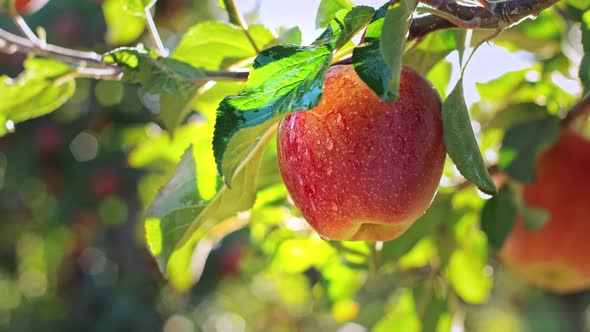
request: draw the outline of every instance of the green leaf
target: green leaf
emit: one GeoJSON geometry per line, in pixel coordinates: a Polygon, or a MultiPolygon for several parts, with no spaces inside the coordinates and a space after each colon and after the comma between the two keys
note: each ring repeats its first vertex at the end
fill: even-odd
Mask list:
{"type": "Polygon", "coordinates": [[[416,46],[408,50],[403,56],[403,63],[413,68],[423,74],[427,73],[441,61],[451,52],[457,48],[458,43],[457,43],[454,31],[450,30],[444,30],[429,34],[416,46]]]}
{"type": "MultiPolygon", "coordinates": [[[[243,31],[239,28],[228,25],[218,21],[207,21],[192,26],[184,35],[174,52],[172,53],[171,58],[187,63],[195,67],[210,70],[218,70],[223,69],[249,58],[254,58],[256,55],[256,51],[253,47],[243,31]]],[[[251,25],[248,30],[259,49],[267,48],[278,43],[271,31],[260,25],[251,25]]]]}
{"type": "Polygon", "coordinates": [[[582,34],[582,42],[584,53],[580,67],[579,76],[584,88],[584,93],[588,93],[590,90],[590,11],[586,11],[582,17],[582,28],[581,26],[582,34]]]}
{"type": "Polygon", "coordinates": [[[191,254],[199,241],[210,234],[215,227],[225,226],[222,222],[239,212],[249,209],[255,203],[257,179],[264,147],[274,136],[275,130],[269,130],[250,153],[248,162],[235,172],[232,181],[233,185],[231,189],[221,182],[217,174],[213,157],[211,153],[210,137],[204,136],[194,142],[193,146],[186,151],[174,175],[168,184],[162,189],[150,208],[146,222],[146,237],[152,253],[157,259],[161,269],[166,272],[174,285],[181,290],[186,290],[195,280],[190,274],[191,254]]]}
{"type": "Polygon", "coordinates": [[[115,45],[121,45],[128,44],[138,39],[145,30],[145,19],[141,16],[137,16],[125,10],[128,0],[105,0],[102,7],[107,27],[106,41],[110,44],[115,45]]]}
{"type": "Polygon", "coordinates": [[[128,161],[129,165],[136,168],[146,168],[152,165],[156,165],[162,163],[174,165],[180,162],[182,156],[187,148],[195,138],[202,134],[204,129],[204,125],[192,123],[178,128],[173,136],[169,135],[167,132],[163,131],[158,135],[150,135],[141,140],[133,149],[129,154],[128,161]]]}
{"type": "Polygon", "coordinates": [[[483,247],[485,244],[485,239],[478,239],[478,246],[470,248],[462,248],[457,250],[452,253],[446,272],[446,276],[448,280],[459,295],[465,302],[473,304],[482,304],[486,299],[492,286],[492,279],[485,269],[487,258],[482,258],[481,253],[486,251],[483,247]]]}
{"type": "Polygon", "coordinates": [[[413,293],[407,289],[400,289],[391,301],[392,303],[387,306],[385,316],[373,327],[372,332],[400,331],[409,332],[416,332],[421,331],[421,321],[417,314],[415,300],[413,293]]]}
{"type": "Polygon", "coordinates": [[[404,50],[405,43],[410,26],[412,14],[416,8],[418,0],[401,0],[393,5],[393,7],[388,10],[383,22],[382,33],[380,41],[380,48],[385,63],[392,72],[388,85],[387,97],[385,100],[392,102],[396,100],[399,96],[399,83],[402,67],[402,57],[404,50]]]}
{"type": "Polygon", "coordinates": [[[535,231],[539,230],[549,221],[550,215],[549,211],[544,209],[534,208],[530,206],[523,205],[519,207],[518,211],[523,220],[523,224],[525,228],[530,231],[535,231]]]}
{"type": "Polygon", "coordinates": [[[487,236],[489,245],[498,250],[503,246],[505,240],[514,227],[517,209],[515,194],[509,186],[503,186],[500,190],[497,195],[487,200],[481,212],[481,228],[487,236]]]}
{"type": "Polygon", "coordinates": [[[124,3],[123,9],[128,13],[134,16],[145,18],[145,8],[148,8],[152,6],[157,1],[155,0],[125,0],[124,3]]]}
{"type": "Polygon", "coordinates": [[[171,130],[175,129],[181,122],[191,108],[193,99],[200,82],[206,77],[201,71],[186,63],[170,58],[160,58],[151,51],[138,48],[120,48],[105,55],[105,62],[114,63],[124,68],[124,74],[123,79],[128,82],[139,83],[147,93],[160,95],[159,106],[160,116],[165,126],[171,130]]]}
{"type": "Polygon", "coordinates": [[[326,27],[339,11],[344,10],[349,10],[354,7],[354,3],[348,0],[321,0],[316,16],[315,25],[317,30],[318,29],[326,27]]]}
{"type": "Polygon", "coordinates": [[[301,45],[302,41],[302,33],[299,27],[297,26],[286,30],[280,30],[280,36],[277,38],[283,43],[288,44],[301,45]]]}
{"type": "Polygon", "coordinates": [[[322,95],[325,75],[329,67],[334,49],[343,44],[369,20],[372,9],[368,7],[354,7],[342,20],[336,19],[316,41],[312,46],[306,47],[291,45],[278,45],[262,51],[256,58],[249,76],[246,89],[236,96],[228,96],[219,104],[213,142],[215,157],[219,172],[229,185],[236,169],[241,167],[258,141],[282,116],[292,112],[311,109],[319,103],[322,95]]]}
{"type": "Polygon", "coordinates": [[[421,285],[413,289],[414,298],[417,299],[416,310],[418,312],[422,311],[421,319],[422,325],[422,331],[436,331],[440,321],[443,315],[448,312],[447,301],[441,291],[437,291],[437,287],[438,279],[431,279],[426,281],[427,284],[421,285]]]}
{"type": "Polygon", "coordinates": [[[528,121],[529,120],[548,116],[546,108],[533,103],[520,103],[510,105],[509,107],[496,113],[493,118],[485,123],[485,129],[506,129],[516,124],[528,121]]]}
{"type": "Polygon", "coordinates": [[[439,203],[431,206],[422,217],[421,217],[405,232],[399,237],[391,241],[384,242],[381,253],[381,257],[384,262],[391,261],[396,261],[411,250],[421,239],[433,233],[438,226],[445,222],[453,211],[449,200],[447,199],[439,203]]]}
{"type": "Polygon", "coordinates": [[[341,48],[363,27],[368,24],[375,12],[373,8],[366,6],[357,6],[348,11],[340,11],[320,36],[314,41],[313,45],[326,45],[330,46],[332,50],[341,48]]]}
{"type": "Polygon", "coordinates": [[[426,76],[427,78],[437,90],[440,96],[446,96],[446,90],[450,82],[452,71],[452,64],[447,61],[441,61],[432,67],[426,76]]]}
{"type": "Polygon", "coordinates": [[[535,168],[537,160],[541,151],[551,145],[556,141],[559,134],[559,119],[555,117],[545,117],[516,124],[507,130],[502,141],[502,146],[500,150],[499,165],[508,175],[514,179],[523,182],[533,182],[535,178],[535,168]]]}
{"type": "Polygon", "coordinates": [[[65,103],[75,93],[75,82],[73,78],[67,76],[71,71],[70,67],[57,61],[49,59],[29,58],[24,62],[25,72],[16,79],[12,79],[7,76],[0,76],[0,117],[0,127],[4,130],[6,121],[11,121],[16,124],[20,122],[47,114],[55,110],[65,103]]]}
{"type": "Polygon", "coordinates": [[[455,164],[462,175],[468,180],[475,184],[479,189],[488,194],[494,195],[497,191],[493,181],[486,167],[478,146],[471,124],[464,98],[462,80],[461,78],[455,87],[444,102],[442,108],[442,115],[444,135],[444,143],[448,154],[455,164]]]}
{"type": "Polygon", "coordinates": [[[380,40],[385,16],[389,5],[385,4],[374,13],[372,20],[365,32],[364,43],[360,45],[353,50],[352,59],[353,65],[357,74],[381,99],[387,100],[389,97],[389,82],[392,77],[392,73],[389,67],[385,64],[380,47],[380,40]]]}
{"type": "Polygon", "coordinates": [[[399,78],[401,74],[402,62],[402,56],[410,22],[409,20],[417,2],[413,0],[403,0],[390,9],[388,2],[376,11],[365,33],[364,43],[354,49],[352,59],[355,70],[361,79],[382,99],[388,101],[395,101],[399,93],[399,78]]]}

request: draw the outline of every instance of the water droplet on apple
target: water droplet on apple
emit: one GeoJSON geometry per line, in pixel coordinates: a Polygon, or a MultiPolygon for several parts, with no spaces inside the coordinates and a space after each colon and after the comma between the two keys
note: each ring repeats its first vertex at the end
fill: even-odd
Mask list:
{"type": "Polygon", "coordinates": [[[331,239],[323,235],[320,235],[320,238],[325,241],[331,241],[331,239]]]}
{"type": "Polygon", "coordinates": [[[303,186],[303,178],[300,176],[298,176],[298,181],[301,186],[303,186]]]}
{"type": "Polygon", "coordinates": [[[327,137],[326,140],[326,147],[328,150],[332,150],[333,146],[333,142],[331,138],[329,137],[327,137]]]}
{"type": "Polygon", "coordinates": [[[332,203],[332,209],[335,213],[336,212],[338,211],[338,207],[336,203],[332,203]]]}
{"type": "Polygon", "coordinates": [[[328,175],[331,175],[333,170],[332,171],[332,167],[330,166],[328,166],[326,170],[328,175]]]}
{"type": "Polygon", "coordinates": [[[317,138],[316,142],[319,146],[321,143],[322,142],[318,139],[317,138]]]}

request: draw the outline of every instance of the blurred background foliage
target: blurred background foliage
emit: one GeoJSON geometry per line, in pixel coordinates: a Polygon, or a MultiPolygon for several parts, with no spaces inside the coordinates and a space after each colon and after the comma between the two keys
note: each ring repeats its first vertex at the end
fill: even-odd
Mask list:
{"type": "MultiPolygon", "coordinates": [[[[277,170],[274,143],[264,153],[257,201],[253,209],[232,219],[232,234],[220,240],[213,235],[196,245],[190,278],[174,277],[167,283],[146,247],[143,223],[146,208],[173,172],[185,149],[202,131],[211,130],[211,118],[221,98],[243,88],[243,83],[221,82],[198,96],[193,105],[196,112],[171,137],[160,127],[151,97],[133,84],[79,79],[74,97],[53,114],[21,124],[17,131],[0,139],[0,331],[154,331],[177,332],[204,331],[451,331],[520,331],[590,331],[590,292],[558,297],[527,284],[505,270],[494,259],[479,225],[481,208],[488,197],[469,187],[456,192],[456,184],[463,181],[453,163],[447,163],[440,189],[431,209],[400,240],[384,243],[379,259],[380,273],[373,272],[366,243],[329,243],[315,236],[289,200],[277,170]]],[[[571,0],[542,13],[537,20],[528,20],[504,33],[493,42],[533,62],[532,66],[477,85],[480,98],[470,108],[486,161],[494,164],[505,129],[538,113],[557,114],[573,106],[580,91],[567,90],[576,74],[571,71],[582,52],[578,27],[568,26],[562,15],[579,15],[587,4],[571,0]]],[[[104,11],[100,0],[54,0],[28,20],[32,26],[45,26],[50,43],[83,49],[103,51],[140,39],[143,23],[111,13],[118,0],[107,0],[104,11]]],[[[228,20],[216,1],[158,0],[155,19],[168,46],[174,47],[188,28],[203,20],[228,20]]],[[[448,91],[453,69],[451,62],[442,59],[423,70],[444,97],[448,91]]],[[[0,54],[0,73],[14,76],[21,71],[25,56],[0,54]]],[[[457,47],[450,31],[433,34],[422,44],[449,50],[457,47]]],[[[265,22],[255,11],[245,15],[248,22],[265,22]]],[[[294,30],[286,38],[295,43],[302,37],[294,30]]],[[[0,26],[14,32],[14,27],[3,17],[0,26]]],[[[205,195],[214,188],[215,182],[198,189],[205,195]]],[[[411,51],[420,56],[420,47],[411,51]]]]}

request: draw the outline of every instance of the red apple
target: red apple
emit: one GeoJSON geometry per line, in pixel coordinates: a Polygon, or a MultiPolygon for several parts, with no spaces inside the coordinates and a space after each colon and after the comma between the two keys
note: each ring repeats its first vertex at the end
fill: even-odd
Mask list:
{"type": "Polygon", "coordinates": [[[95,197],[100,199],[108,197],[116,194],[120,192],[123,186],[121,180],[114,170],[107,169],[98,171],[92,178],[90,186],[95,197]]]}
{"type": "Polygon", "coordinates": [[[59,126],[53,123],[45,123],[34,129],[33,135],[33,141],[38,152],[43,156],[52,156],[57,154],[61,152],[64,148],[65,140],[63,133],[59,126]]]}
{"type": "Polygon", "coordinates": [[[521,218],[517,218],[516,227],[507,239],[500,253],[501,259],[511,270],[534,284],[559,293],[570,293],[590,288],[590,261],[588,257],[590,228],[590,141],[570,130],[565,130],[561,134],[556,144],[542,154],[537,165],[535,182],[523,187],[523,198],[528,206],[547,210],[550,214],[550,219],[544,227],[536,231],[527,230],[524,226],[521,218]]]}
{"type": "MultiPolygon", "coordinates": [[[[49,0],[14,0],[14,8],[16,12],[20,15],[27,15],[35,13],[37,11],[45,5],[49,0]]],[[[12,0],[6,0],[8,4],[12,0]]]]}
{"type": "Polygon", "coordinates": [[[323,98],[319,105],[310,111],[290,114],[281,121],[278,134],[278,159],[281,172],[292,199],[310,225],[324,238],[335,240],[391,240],[402,234],[428,207],[436,191],[442,173],[445,155],[441,117],[441,101],[437,93],[428,81],[410,68],[404,67],[401,75],[400,98],[394,103],[384,102],[359,78],[351,65],[333,66],[327,73],[323,98]]]}

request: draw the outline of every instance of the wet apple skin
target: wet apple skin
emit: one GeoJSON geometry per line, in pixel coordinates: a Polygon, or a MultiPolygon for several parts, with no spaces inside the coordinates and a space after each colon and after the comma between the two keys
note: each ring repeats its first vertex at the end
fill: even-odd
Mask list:
{"type": "Polygon", "coordinates": [[[294,202],[310,225],[324,238],[335,240],[361,240],[386,241],[398,237],[428,208],[436,191],[442,172],[445,158],[440,97],[429,82],[416,72],[406,67],[402,70],[399,99],[393,103],[384,102],[366,86],[358,76],[351,65],[332,66],[327,74],[323,98],[319,105],[310,111],[291,113],[280,122],[277,142],[279,166],[285,183],[294,202]]]}
{"type": "Polygon", "coordinates": [[[524,226],[521,217],[517,218],[516,226],[505,242],[500,253],[501,260],[513,271],[532,283],[558,293],[571,293],[590,288],[590,259],[588,255],[590,244],[588,237],[590,231],[590,141],[570,130],[565,130],[561,134],[556,144],[541,154],[537,166],[535,183],[523,186],[523,197],[528,206],[544,209],[550,213],[549,221],[538,231],[527,230],[524,226]]]}

